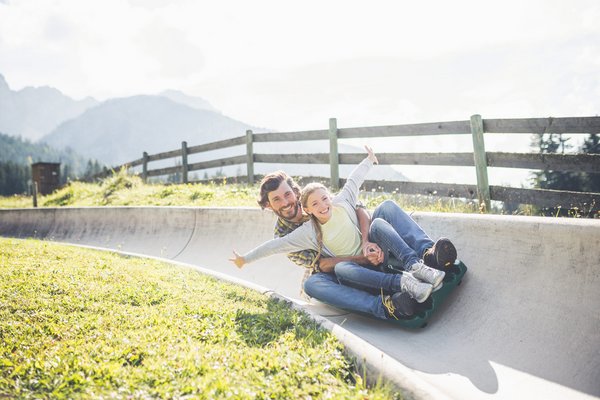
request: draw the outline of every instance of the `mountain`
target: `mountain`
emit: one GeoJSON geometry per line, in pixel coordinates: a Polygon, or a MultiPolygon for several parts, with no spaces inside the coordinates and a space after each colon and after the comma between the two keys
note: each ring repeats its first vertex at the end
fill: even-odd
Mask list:
{"type": "MultiPolygon", "coordinates": [[[[173,90],[167,90],[155,95],[143,95],[108,100],[101,103],[90,97],[77,101],[50,87],[27,87],[18,91],[12,91],[4,78],[0,73],[0,131],[10,135],[13,141],[10,145],[6,136],[1,140],[0,162],[26,163],[29,156],[35,161],[59,161],[73,166],[72,171],[80,173],[88,157],[110,166],[114,166],[140,158],[144,151],[153,154],[180,148],[182,140],[192,146],[245,135],[246,130],[251,129],[256,133],[273,130],[254,127],[226,116],[204,99],[173,90]],[[20,149],[17,156],[8,154],[16,147],[20,149]],[[39,146],[31,142],[39,139],[39,146]]],[[[328,153],[328,146],[322,142],[303,142],[300,149],[297,142],[284,143],[257,143],[254,151],[258,153],[328,153]]],[[[328,176],[328,166],[288,164],[281,165],[257,164],[254,172],[259,174],[282,168],[294,175],[328,176]]],[[[243,151],[238,147],[190,155],[190,162],[240,155],[243,151]]],[[[380,167],[380,179],[391,180],[405,180],[404,176],[390,167],[380,167]]],[[[231,166],[199,172],[211,176],[218,172],[224,172],[231,175],[239,174],[245,166],[231,166]]],[[[172,159],[152,163],[151,169],[174,165],[178,161],[172,159]]],[[[340,152],[363,152],[358,148],[346,148],[340,143],[340,152]]],[[[341,166],[341,174],[345,175],[350,166],[341,166]]]]}
{"type": "Polygon", "coordinates": [[[21,136],[26,139],[37,140],[55,128],[64,121],[77,117],[87,109],[97,104],[96,100],[90,97],[77,101],[63,94],[59,90],[49,87],[27,87],[18,91],[12,91],[4,78],[0,73],[0,131],[13,136],[21,136]]]}
{"type": "Polygon", "coordinates": [[[209,102],[202,98],[188,95],[180,91],[172,90],[166,90],[158,94],[167,98],[177,103],[183,104],[195,109],[211,111],[220,114],[220,111],[211,105],[209,102]]]}
{"type": "Polygon", "coordinates": [[[42,141],[56,148],[70,147],[80,154],[97,159],[109,165],[121,164],[141,157],[144,150],[150,154],[181,148],[181,141],[187,141],[190,146],[244,135],[247,130],[256,128],[212,111],[190,107],[163,96],[153,96],[142,95],[109,100],[89,109],[79,116],[61,124],[49,134],[42,138],[42,141]]]}
{"type": "MultiPolygon", "coordinates": [[[[264,130],[227,117],[222,114],[204,109],[193,108],[170,99],[162,95],[154,96],[141,95],[107,101],[86,111],[75,119],[65,122],[41,140],[57,148],[70,147],[78,153],[98,160],[108,165],[115,166],[141,158],[144,151],[151,155],[162,152],[179,149],[183,140],[191,146],[242,136],[250,129],[257,133],[264,130]]],[[[279,143],[255,143],[255,152],[276,154],[297,153],[328,153],[328,144],[323,142],[304,142],[300,149],[297,142],[279,143]]],[[[282,168],[294,175],[315,176],[329,176],[329,167],[325,165],[310,165],[286,164],[282,165],[256,164],[255,173],[263,174],[273,170],[282,168]]],[[[206,153],[190,155],[190,162],[195,162],[240,155],[246,150],[234,147],[212,151],[206,153]]],[[[199,176],[221,173],[232,175],[244,174],[245,166],[237,165],[201,171],[199,176]]],[[[380,166],[378,170],[378,179],[387,180],[407,180],[404,176],[393,168],[388,166],[380,166]]],[[[148,169],[155,169],[175,165],[180,159],[174,158],[163,161],[152,162],[148,169]]],[[[362,153],[363,149],[340,144],[339,151],[362,153]]],[[[340,167],[341,176],[346,176],[353,166],[344,165],[340,167]]]]}

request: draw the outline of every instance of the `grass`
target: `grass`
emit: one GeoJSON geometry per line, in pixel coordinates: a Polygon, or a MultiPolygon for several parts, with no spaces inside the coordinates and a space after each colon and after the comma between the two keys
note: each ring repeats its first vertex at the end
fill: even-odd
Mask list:
{"type": "MultiPolygon", "coordinates": [[[[199,206],[238,207],[242,206],[257,207],[258,185],[234,184],[226,184],[222,182],[203,184],[176,184],[168,185],[143,183],[139,177],[128,175],[123,172],[118,172],[98,183],[72,182],[52,194],[38,197],[38,207],[123,206],[199,206]]],[[[407,211],[467,212],[479,212],[477,202],[443,198],[432,196],[411,196],[394,193],[389,194],[362,191],[360,197],[367,207],[372,209],[386,199],[393,199],[407,211]]],[[[32,208],[32,200],[30,196],[0,197],[0,208],[32,208]]]]}
{"type": "Polygon", "coordinates": [[[0,398],[168,398],[299,399],[322,398],[349,399],[383,399],[400,397],[382,385],[367,388],[349,360],[343,356],[341,345],[330,333],[319,328],[305,315],[259,293],[202,275],[193,270],[156,261],[38,241],[0,238],[0,398]]]}
{"type": "MultiPolygon", "coordinates": [[[[227,206],[257,206],[255,198],[258,192],[257,188],[240,184],[226,185],[217,183],[205,184],[182,184],[172,185],[144,184],[139,176],[132,176],[120,171],[98,183],[71,182],[64,187],[49,195],[38,197],[38,206],[43,207],[82,206],[227,206]]],[[[0,208],[23,208],[32,207],[32,201],[31,196],[0,197],[0,208]]]]}
{"type": "MultiPolygon", "coordinates": [[[[206,183],[182,184],[146,184],[137,176],[127,175],[125,171],[120,171],[97,183],[72,182],[51,194],[38,197],[38,207],[129,206],[162,206],[257,207],[258,185],[251,185],[235,183],[227,183],[223,180],[206,183]]],[[[410,195],[398,193],[386,193],[371,191],[362,191],[359,195],[360,199],[369,209],[373,209],[383,201],[389,199],[393,200],[408,212],[419,211],[465,213],[479,213],[483,212],[476,200],[441,197],[430,195],[410,195]]],[[[600,218],[600,211],[594,203],[581,209],[576,207],[568,209],[542,208],[529,205],[520,205],[514,209],[504,209],[501,202],[492,202],[491,213],[532,216],[556,216],[578,218],[600,218]]],[[[33,203],[31,196],[18,195],[14,196],[0,196],[0,208],[31,208],[33,203]]]]}

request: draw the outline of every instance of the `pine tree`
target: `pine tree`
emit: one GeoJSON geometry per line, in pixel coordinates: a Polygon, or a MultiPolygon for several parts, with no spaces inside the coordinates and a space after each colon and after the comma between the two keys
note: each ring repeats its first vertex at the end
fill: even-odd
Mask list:
{"type": "MultiPolygon", "coordinates": [[[[549,189],[575,191],[583,191],[584,182],[583,175],[578,172],[556,171],[546,169],[542,171],[533,173],[533,181],[534,187],[545,189],[549,189]]],[[[563,134],[552,134],[540,134],[535,136],[531,147],[538,149],[540,154],[555,154],[560,152],[562,154],[573,147],[568,143],[569,138],[563,138],[563,134]]]]}
{"type": "MultiPolygon", "coordinates": [[[[590,134],[588,138],[584,142],[581,148],[582,153],[589,154],[600,154],[600,135],[596,134],[590,134]]],[[[583,187],[585,191],[600,193],[600,173],[585,173],[583,181],[583,187]]]]}
{"type": "MultiPolygon", "coordinates": [[[[543,170],[533,174],[532,179],[534,187],[546,189],[564,190],[582,192],[600,192],[600,174],[594,173],[543,170]]],[[[563,139],[561,134],[540,134],[535,136],[531,146],[537,150],[542,154],[563,153],[572,147],[567,141],[570,139],[563,139]]],[[[540,212],[546,215],[579,216],[583,216],[596,217],[600,205],[594,204],[587,204],[579,208],[572,208],[572,209],[557,207],[543,208],[540,212]]],[[[590,134],[581,147],[577,149],[579,153],[596,154],[600,153],[599,138],[597,134],[590,134]]]]}

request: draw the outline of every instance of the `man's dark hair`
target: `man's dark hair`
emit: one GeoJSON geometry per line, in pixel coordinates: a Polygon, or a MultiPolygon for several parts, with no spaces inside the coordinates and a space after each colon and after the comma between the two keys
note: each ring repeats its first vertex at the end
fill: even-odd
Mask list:
{"type": "Polygon", "coordinates": [[[268,194],[269,193],[277,189],[284,180],[292,189],[295,193],[298,199],[300,195],[300,188],[298,184],[288,175],[283,171],[279,170],[271,173],[264,176],[260,183],[259,192],[259,197],[257,201],[261,208],[263,209],[267,207],[269,203],[268,194]]]}

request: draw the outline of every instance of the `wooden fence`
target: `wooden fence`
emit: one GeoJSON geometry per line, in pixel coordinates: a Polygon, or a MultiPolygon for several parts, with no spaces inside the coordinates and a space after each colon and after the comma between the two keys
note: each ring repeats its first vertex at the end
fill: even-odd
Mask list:
{"type": "Polygon", "coordinates": [[[180,173],[182,183],[188,183],[188,172],[234,165],[246,165],[247,176],[237,178],[252,184],[259,178],[254,173],[254,163],[295,164],[330,164],[330,184],[333,189],[339,188],[344,181],[339,178],[339,164],[356,164],[364,158],[364,154],[338,153],[338,140],[359,138],[416,137],[432,135],[472,135],[474,151],[465,153],[377,153],[380,165],[411,165],[466,166],[475,167],[477,185],[424,182],[366,181],[365,188],[369,190],[375,188],[385,191],[412,194],[425,194],[448,197],[469,198],[478,198],[480,204],[490,211],[490,200],[548,207],[581,207],[600,204],[600,193],[515,188],[489,185],[487,169],[493,167],[600,173],[600,154],[547,154],[523,153],[485,152],[485,133],[522,134],[546,134],[550,133],[579,134],[600,133],[600,117],[535,118],[521,119],[482,119],[480,115],[472,115],[471,120],[374,127],[338,128],[335,118],[330,119],[328,130],[256,134],[248,130],[245,136],[189,147],[184,141],[180,149],[150,155],[144,152],[143,157],[116,168],[142,166],[142,178],[180,173]],[[253,148],[253,143],[308,141],[327,140],[329,144],[329,154],[256,154],[253,148]],[[188,163],[188,155],[246,144],[246,154],[194,163],[188,163]],[[182,165],[152,170],[148,169],[149,162],[180,157],[182,165]]]}

